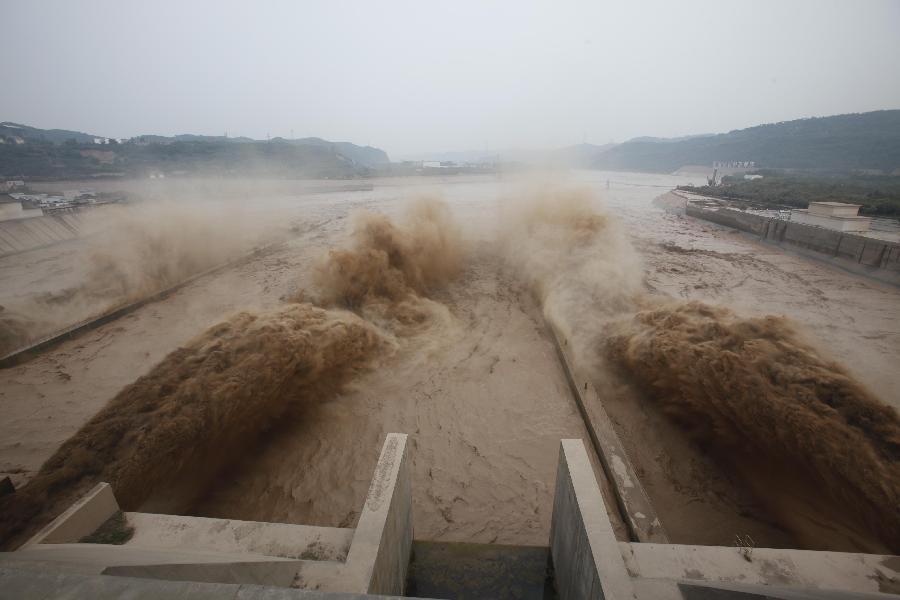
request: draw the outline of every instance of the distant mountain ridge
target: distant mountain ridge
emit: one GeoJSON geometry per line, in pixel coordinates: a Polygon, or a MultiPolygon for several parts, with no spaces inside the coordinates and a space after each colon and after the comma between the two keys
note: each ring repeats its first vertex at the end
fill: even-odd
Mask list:
{"type": "Polygon", "coordinates": [[[663,137],[643,136],[632,138],[625,142],[644,142],[667,143],[684,141],[696,138],[711,137],[717,135],[713,133],[706,133],[702,134],[696,134],[676,137],[668,138],[663,137]]]}
{"type": "MultiPolygon", "coordinates": [[[[347,142],[333,142],[316,137],[293,139],[276,137],[266,141],[286,143],[303,146],[313,146],[333,149],[338,153],[362,165],[373,166],[388,164],[390,160],[387,154],[384,150],[370,146],[362,146],[347,142]]],[[[231,143],[255,143],[263,141],[247,137],[208,136],[191,134],[181,134],[170,137],[153,135],[143,135],[132,138],[143,143],[202,142],[231,143]]]]}
{"type": "MultiPolygon", "coordinates": [[[[333,142],[316,137],[289,139],[277,137],[270,140],[300,146],[311,146],[328,149],[362,166],[372,167],[389,163],[389,157],[384,150],[369,146],[362,146],[347,142],[333,142]]],[[[0,127],[0,138],[20,138],[28,142],[40,142],[56,144],[63,144],[72,140],[79,144],[93,144],[95,139],[105,139],[107,137],[76,131],[57,129],[43,129],[11,122],[1,122],[0,127]]],[[[191,134],[181,134],[173,136],[150,135],[135,136],[129,140],[143,144],[169,144],[181,142],[208,143],[262,143],[263,141],[245,137],[210,136],[191,134]]]]}
{"type": "Polygon", "coordinates": [[[716,161],[752,161],[760,168],[842,171],[873,170],[890,173],[900,167],[900,110],[884,110],[871,112],[802,119],[762,125],[721,134],[698,136],[668,140],[657,138],[635,138],[601,153],[590,166],[603,169],[672,172],[686,165],[711,165],[716,161]]]}
{"type": "Polygon", "coordinates": [[[63,179],[90,177],[146,177],[196,175],[234,175],[268,177],[324,177],[345,178],[371,175],[373,170],[390,163],[388,155],[382,149],[345,142],[332,142],[316,137],[286,140],[282,138],[260,141],[245,137],[210,136],[187,134],[173,136],[143,135],[120,142],[105,143],[107,138],[77,131],[38,128],[4,121],[0,126],[0,178],[63,179]]]}
{"type": "Polygon", "coordinates": [[[59,129],[41,129],[21,124],[10,122],[2,122],[0,125],[0,138],[7,137],[13,138],[18,137],[25,140],[36,141],[43,141],[58,144],[63,143],[71,139],[79,143],[93,143],[94,138],[100,136],[95,136],[81,132],[59,129]]]}
{"type": "Polygon", "coordinates": [[[558,149],[550,155],[551,162],[577,168],[587,168],[592,166],[600,157],[604,153],[615,147],[618,144],[612,143],[600,145],[595,145],[587,143],[583,143],[558,149]]]}

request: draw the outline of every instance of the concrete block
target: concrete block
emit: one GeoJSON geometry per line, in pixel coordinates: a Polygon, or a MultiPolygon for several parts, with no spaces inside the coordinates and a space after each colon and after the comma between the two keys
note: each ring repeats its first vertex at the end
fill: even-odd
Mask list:
{"type": "Polygon", "coordinates": [[[118,511],[119,507],[113,493],[111,486],[106,483],[98,483],[97,485],[23,545],[23,549],[42,544],[73,543],[92,533],[118,511]]]}

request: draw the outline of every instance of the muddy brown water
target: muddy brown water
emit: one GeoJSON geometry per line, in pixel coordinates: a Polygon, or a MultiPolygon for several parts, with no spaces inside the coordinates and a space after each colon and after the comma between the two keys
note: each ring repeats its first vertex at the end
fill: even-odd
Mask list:
{"type": "MultiPolygon", "coordinates": [[[[375,191],[331,194],[295,200],[281,195],[274,204],[304,222],[320,224],[272,255],[192,284],[171,297],[68,343],[26,364],[0,372],[0,392],[5,416],[0,425],[0,475],[11,474],[18,485],[27,481],[49,454],[113,395],[186,339],[238,309],[279,305],[280,298],[309,286],[315,256],[342,240],[348,210],[363,206],[398,214],[405,198],[423,192],[442,194],[471,239],[471,252],[461,277],[433,297],[446,307],[446,315],[429,334],[410,338],[337,397],[324,398],[265,436],[186,512],[197,515],[342,526],[354,526],[385,432],[410,433],[416,537],[430,540],[539,545],[547,543],[559,438],[587,438],[533,297],[503,261],[496,245],[497,195],[516,195],[519,182],[472,177],[448,182],[401,180],[375,182],[375,191]]],[[[650,204],[667,187],[688,181],[684,177],[589,173],[578,177],[597,190],[625,225],[643,260],[645,286],[659,294],[726,304],[750,315],[771,313],[790,315],[819,346],[828,350],[885,401],[897,401],[900,377],[892,367],[900,358],[900,291],[762,246],[711,225],[670,215],[650,204]],[[632,184],[605,186],[607,178],[632,184]]],[[[673,543],[733,544],[735,535],[750,534],[759,546],[791,546],[797,543],[766,514],[747,489],[695,446],[645,398],[631,395],[612,380],[597,382],[607,390],[607,408],[673,543]]],[[[44,258],[32,264],[31,278],[45,291],[50,274],[40,274],[40,263],[64,270],[64,263],[44,258]]],[[[17,266],[0,264],[5,289],[26,276],[17,266]]]]}

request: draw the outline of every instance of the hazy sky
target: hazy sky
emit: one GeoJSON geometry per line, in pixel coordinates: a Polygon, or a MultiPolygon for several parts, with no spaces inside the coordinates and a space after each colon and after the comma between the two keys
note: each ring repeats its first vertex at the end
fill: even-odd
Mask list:
{"type": "Polygon", "coordinates": [[[554,147],[587,141],[598,144],[643,135],[668,136],[721,131],[794,118],[900,107],[900,1],[699,1],[631,2],[425,1],[299,2],[0,0],[2,32],[0,118],[41,127],[74,129],[107,136],[189,133],[265,136],[314,136],[380,146],[394,156],[436,150],[554,147]]]}

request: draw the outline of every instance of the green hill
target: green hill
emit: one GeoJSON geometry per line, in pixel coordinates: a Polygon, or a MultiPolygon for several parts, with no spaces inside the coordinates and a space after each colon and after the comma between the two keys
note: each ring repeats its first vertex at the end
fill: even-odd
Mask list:
{"type": "Polygon", "coordinates": [[[28,142],[45,142],[55,144],[61,144],[67,141],[73,140],[78,143],[93,143],[94,138],[100,136],[95,136],[81,132],[58,129],[40,129],[25,125],[9,122],[2,122],[0,125],[0,139],[8,138],[11,139],[20,138],[28,142]]]}
{"type": "Polygon", "coordinates": [[[715,161],[754,161],[759,168],[799,169],[829,171],[875,170],[888,173],[900,168],[900,110],[885,110],[873,112],[804,119],[764,125],[717,135],[710,135],[674,140],[640,138],[623,143],[599,155],[593,164],[595,168],[660,172],[672,172],[685,165],[711,165],[715,161]]]}
{"type": "Polygon", "coordinates": [[[270,141],[259,141],[244,137],[206,136],[186,134],[169,137],[153,135],[138,136],[123,143],[95,144],[94,140],[100,136],[65,130],[46,130],[8,122],[0,124],[0,178],[31,178],[62,179],[88,177],[123,176],[143,177],[153,173],[172,175],[233,175],[291,177],[352,177],[369,174],[372,169],[389,163],[388,155],[381,149],[345,142],[332,142],[318,138],[287,140],[278,137],[270,141]]]}

